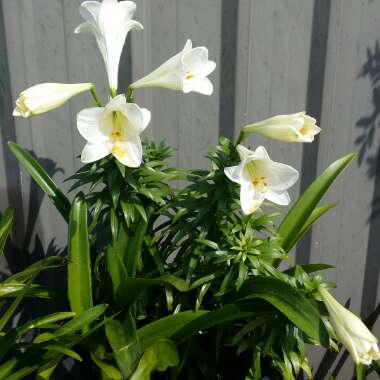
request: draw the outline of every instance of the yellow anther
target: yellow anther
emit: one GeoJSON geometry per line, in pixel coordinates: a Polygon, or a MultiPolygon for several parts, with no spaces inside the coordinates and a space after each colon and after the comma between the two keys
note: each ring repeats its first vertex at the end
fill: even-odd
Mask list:
{"type": "Polygon", "coordinates": [[[187,71],[186,80],[191,80],[195,77],[194,76],[190,71],[188,73],[187,71]]]}
{"type": "Polygon", "coordinates": [[[258,191],[262,193],[266,193],[268,190],[268,183],[266,177],[262,177],[254,176],[252,180],[252,184],[258,191]]]}

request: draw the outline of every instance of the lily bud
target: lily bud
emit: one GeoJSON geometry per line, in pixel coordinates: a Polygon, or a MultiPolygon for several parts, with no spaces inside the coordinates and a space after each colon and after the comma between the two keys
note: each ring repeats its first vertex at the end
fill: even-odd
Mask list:
{"type": "Polygon", "coordinates": [[[278,115],[256,123],[245,126],[242,130],[246,133],[254,133],[275,139],[288,142],[313,142],[314,138],[321,130],[316,124],[316,120],[302,112],[293,114],[287,115],[278,115]]]}
{"type": "Polygon", "coordinates": [[[173,90],[182,91],[185,93],[196,92],[206,95],[211,95],[213,92],[213,83],[208,79],[208,75],[212,73],[216,67],[216,63],[208,59],[208,49],[205,47],[192,48],[192,41],[189,39],[182,51],[171,58],[151,73],[131,85],[133,89],[148,87],[159,87],[173,90]]]}
{"type": "Polygon", "coordinates": [[[377,339],[357,316],[343,306],[324,288],[320,288],[319,292],[323,300],[330,317],[331,323],[339,340],[350,353],[355,363],[358,364],[370,365],[373,360],[380,360],[380,353],[377,343],[377,339]]]}
{"type": "Polygon", "coordinates": [[[132,1],[104,0],[102,2],[96,1],[84,1],[80,7],[80,13],[85,21],[75,29],[75,33],[88,32],[92,33],[95,37],[102,56],[105,63],[111,91],[116,93],[118,85],[118,72],[120,59],[127,35],[133,29],[140,30],[144,29],[142,24],[132,19],[136,10],[136,4],[132,1]]]}
{"type": "Polygon", "coordinates": [[[44,113],[59,107],[74,96],[89,90],[93,87],[92,83],[67,84],[57,83],[44,83],[32,87],[20,93],[19,97],[16,102],[16,107],[13,112],[13,116],[21,116],[25,118],[44,113]]]}

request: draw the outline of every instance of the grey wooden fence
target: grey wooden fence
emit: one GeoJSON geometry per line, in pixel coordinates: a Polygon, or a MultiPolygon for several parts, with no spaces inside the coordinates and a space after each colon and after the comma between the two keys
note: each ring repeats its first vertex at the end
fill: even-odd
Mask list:
{"type": "MultiPolygon", "coordinates": [[[[338,283],[337,295],[342,302],[349,301],[353,310],[366,318],[377,308],[380,294],[379,272],[380,264],[380,68],[380,0],[136,0],[138,10],[135,18],[145,24],[144,32],[132,32],[127,42],[120,71],[120,84],[125,87],[131,79],[141,77],[183,47],[187,38],[192,38],[194,44],[207,46],[218,67],[212,78],[216,88],[213,96],[184,95],[164,90],[140,90],[136,102],[152,110],[153,118],[149,134],[157,140],[165,139],[178,150],[174,163],[188,167],[204,166],[208,146],[216,142],[219,135],[235,136],[246,123],[262,119],[275,114],[296,112],[305,109],[318,119],[323,130],[317,142],[311,145],[285,144],[259,138],[251,139],[250,144],[265,144],[273,158],[302,169],[302,179],[292,195],[296,197],[331,161],[348,152],[359,151],[359,157],[336,183],[325,201],[340,203],[337,208],[324,218],[302,242],[294,255],[299,263],[327,261],[337,267],[328,272],[327,278],[338,283]]],[[[78,159],[83,143],[75,128],[75,114],[91,100],[85,95],[51,113],[28,120],[11,118],[12,104],[20,90],[40,82],[57,81],[66,82],[95,81],[104,96],[106,83],[103,65],[94,40],[85,35],[75,36],[72,29],[81,22],[77,9],[81,0],[1,0],[0,17],[0,212],[9,204],[16,209],[15,242],[19,249],[35,254],[65,246],[66,227],[54,209],[35,187],[7,151],[6,141],[14,140],[33,151],[59,184],[81,164],[78,159]]],[[[312,354],[317,378],[324,379],[329,367],[342,379],[351,378],[352,367],[345,363],[345,354],[324,356],[324,352],[317,351],[312,354]]],[[[12,271],[22,264],[8,256],[8,265],[12,271]]],[[[374,325],[374,332],[380,337],[380,321],[374,325]]]]}

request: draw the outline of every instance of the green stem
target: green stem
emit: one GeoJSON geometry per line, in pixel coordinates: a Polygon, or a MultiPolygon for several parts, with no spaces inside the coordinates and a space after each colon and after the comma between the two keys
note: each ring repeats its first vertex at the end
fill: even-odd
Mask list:
{"type": "Polygon", "coordinates": [[[100,98],[97,92],[96,87],[97,86],[93,86],[91,89],[91,93],[97,106],[100,107],[102,107],[102,103],[100,98]]]}
{"type": "Polygon", "coordinates": [[[128,103],[132,103],[134,99],[134,90],[133,88],[129,86],[127,91],[126,98],[128,103]]]}
{"type": "Polygon", "coordinates": [[[235,147],[237,147],[237,145],[238,145],[245,139],[246,135],[244,132],[245,131],[241,131],[235,144],[235,147]]]}
{"type": "Polygon", "coordinates": [[[110,87],[110,92],[111,98],[113,98],[117,96],[118,95],[117,93],[117,89],[111,88],[110,87]]]}

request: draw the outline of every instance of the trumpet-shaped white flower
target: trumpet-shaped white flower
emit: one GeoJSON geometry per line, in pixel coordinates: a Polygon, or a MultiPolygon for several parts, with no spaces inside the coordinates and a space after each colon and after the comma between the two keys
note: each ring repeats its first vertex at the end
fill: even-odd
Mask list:
{"type": "Polygon", "coordinates": [[[129,167],[139,167],[142,160],[142,147],[140,135],[150,122],[151,115],[149,111],[133,103],[127,103],[124,95],[119,95],[114,98],[104,107],[100,107],[85,109],[80,112],[77,117],[77,126],[80,134],[88,141],[82,152],[81,158],[82,162],[87,163],[96,161],[110,154],[114,155],[118,161],[129,167]]]}
{"type": "Polygon", "coordinates": [[[208,49],[205,47],[200,47],[192,48],[192,41],[189,39],[182,51],[171,58],[151,73],[131,85],[132,88],[155,87],[160,87],[175,90],[179,90],[185,93],[196,92],[206,95],[211,95],[213,92],[213,83],[206,77],[214,71],[216,67],[216,63],[208,59],[208,49]]]}
{"type": "Polygon", "coordinates": [[[323,300],[330,317],[330,320],[337,336],[340,341],[350,353],[355,363],[367,365],[371,364],[372,360],[380,360],[380,355],[377,340],[360,319],[354,314],[343,306],[324,288],[320,288],[319,292],[323,300]]]}
{"type": "Polygon", "coordinates": [[[16,101],[16,107],[13,112],[13,116],[21,116],[26,118],[34,115],[38,115],[49,111],[59,107],[74,96],[89,90],[93,87],[93,84],[89,83],[70,84],[54,83],[44,83],[42,84],[36,85],[20,93],[19,97],[16,101]]]}
{"type": "Polygon", "coordinates": [[[287,189],[294,185],[298,179],[299,175],[298,171],[290,166],[280,163],[271,160],[265,148],[260,145],[254,152],[241,145],[238,145],[237,149],[242,162],[238,166],[228,167],[224,170],[227,177],[232,181],[237,183],[241,186],[240,193],[240,200],[243,213],[247,215],[252,213],[257,210],[265,199],[280,205],[289,205],[290,199],[287,189]]]}
{"type": "Polygon", "coordinates": [[[105,63],[111,90],[116,90],[118,83],[118,69],[123,48],[128,32],[133,29],[143,29],[142,24],[132,19],[136,9],[136,4],[132,1],[103,0],[103,2],[93,1],[86,1],[81,4],[80,8],[80,12],[85,21],[75,29],[75,33],[86,32],[91,32],[94,34],[105,63]]]}
{"type": "Polygon", "coordinates": [[[303,112],[287,115],[278,115],[256,123],[248,125],[243,128],[243,131],[247,133],[254,133],[275,139],[288,142],[313,142],[314,138],[321,130],[316,124],[316,120],[303,112]]]}

